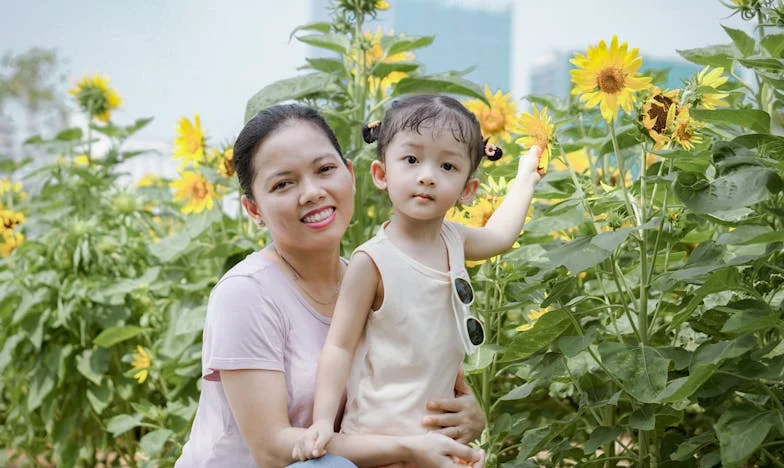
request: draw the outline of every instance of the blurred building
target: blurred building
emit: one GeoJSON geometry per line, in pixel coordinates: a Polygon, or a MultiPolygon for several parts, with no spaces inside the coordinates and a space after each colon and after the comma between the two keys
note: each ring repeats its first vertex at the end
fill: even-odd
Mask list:
{"type": "MultiPolygon", "coordinates": [[[[531,94],[540,95],[551,95],[563,97],[567,97],[571,89],[571,78],[569,72],[574,67],[569,61],[575,54],[558,51],[541,57],[536,61],[529,72],[529,88],[531,94]]],[[[651,70],[668,70],[667,79],[663,85],[663,89],[671,89],[681,87],[690,76],[701,69],[699,66],[676,58],[649,58],[643,57],[643,65],[640,71],[651,70]]]]}
{"type": "MultiPolygon", "coordinates": [[[[512,2],[497,2],[484,4],[480,2],[465,2],[442,0],[393,0],[391,9],[379,13],[377,20],[366,26],[371,32],[381,25],[385,34],[391,31],[416,36],[435,36],[435,40],[430,46],[414,51],[417,61],[423,64],[424,71],[429,74],[463,70],[476,67],[465,77],[481,85],[488,84],[492,90],[501,89],[508,93],[511,83],[512,2]]],[[[329,13],[323,0],[311,0],[311,21],[329,21],[329,13]]],[[[322,50],[310,50],[308,56],[321,56],[326,55],[322,50]]]]}

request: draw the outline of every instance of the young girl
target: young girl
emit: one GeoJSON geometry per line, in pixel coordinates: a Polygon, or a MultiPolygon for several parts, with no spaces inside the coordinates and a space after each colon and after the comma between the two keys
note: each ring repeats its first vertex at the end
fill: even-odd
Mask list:
{"type": "Polygon", "coordinates": [[[322,456],[333,433],[334,422],[348,378],[348,398],[340,431],[349,434],[401,435],[427,432],[421,424],[427,399],[453,397],[453,384],[467,352],[473,352],[485,337],[480,322],[469,313],[474,296],[463,262],[493,257],[509,249],[518,238],[539,176],[537,168],[540,149],[534,148],[519,162],[518,173],[504,200],[482,229],[444,221],[444,216],[458,202],[469,203],[480,183],[471,176],[484,156],[498,160],[501,150],[483,141],[477,118],[456,100],[445,96],[417,95],[396,101],[387,112],[382,123],[369,125],[362,131],[367,143],[377,141],[378,160],[372,163],[371,172],[375,186],[388,192],[394,211],[393,218],[385,223],[374,238],[356,249],[347,268],[319,364],[312,426],[302,435],[292,454],[299,459],[322,456]]]}

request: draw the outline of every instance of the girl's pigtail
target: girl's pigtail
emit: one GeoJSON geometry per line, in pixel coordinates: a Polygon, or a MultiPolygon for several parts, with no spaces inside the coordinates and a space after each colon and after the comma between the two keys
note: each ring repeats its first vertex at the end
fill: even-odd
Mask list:
{"type": "Polygon", "coordinates": [[[493,144],[489,143],[489,137],[483,141],[484,155],[491,161],[495,161],[499,159],[503,156],[503,150],[499,147],[493,144]]]}
{"type": "Polygon", "coordinates": [[[378,140],[379,135],[381,126],[381,122],[377,120],[369,123],[363,126],[362,133],[363,138],[365,142],[369,144],[374,142],[378,140]]]}

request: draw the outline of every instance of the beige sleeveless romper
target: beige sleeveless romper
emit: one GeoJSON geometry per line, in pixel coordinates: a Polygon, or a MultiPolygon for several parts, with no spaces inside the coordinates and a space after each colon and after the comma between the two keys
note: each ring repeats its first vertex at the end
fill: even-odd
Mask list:
{"type": "MultiPolygon", "coordinates": [[[[348,398],[341,432],[349,434],[361,433],[394,435],[424,433],[426,429],[422,424],[428,399],[453,398],[455,380],[465,354],[458,334],[451,301],[452,291],[449,274],[423,265],[406,255],[389,240],[382,226],[375,237],[357,248],[355,252],[364,252],[371,257],[380,273],[384,289],[384,300],[379,310],[370,312],[363,335],[355,354],[348,384],[348,398]]],[[[451,269],[464,269],[463,240],[458,230],[449,223],[444,222],[441,235],[448,249],[451,269]]]]}

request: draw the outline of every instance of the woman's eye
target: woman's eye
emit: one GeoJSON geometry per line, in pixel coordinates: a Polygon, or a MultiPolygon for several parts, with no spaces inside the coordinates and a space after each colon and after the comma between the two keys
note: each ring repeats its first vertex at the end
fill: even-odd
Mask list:
{"type": "Polygon", "coordinates": [[[275,183],[272,187],[271,191],[275,191],[286,187],[286,186],[291,183],[287,181],[282,181],[275,183]]]}
{"type": "Polygon", "coordinates": [[[320,173],[326,173],[331,171],[335,169],[337,167],[334,165],[326,165],[319,168],[319,170],[320,173]]]}
{"type": "Polygon", "coordinates": [[[416,157],[412,156],[406,156],[405,159],[406,162],[410,164],[415,164],[417,161],[416,157]]]}
{"type": "Polygon", "coordinates": [[[457,169],[456,168],[452,163],[444,163],[443,165],[442,163],[442,168],[448,171],[452,171],[457,169]]]}

